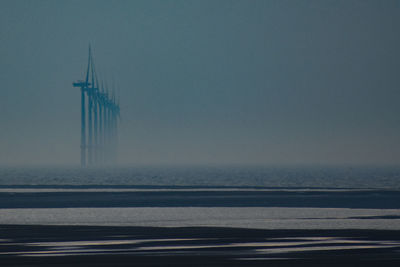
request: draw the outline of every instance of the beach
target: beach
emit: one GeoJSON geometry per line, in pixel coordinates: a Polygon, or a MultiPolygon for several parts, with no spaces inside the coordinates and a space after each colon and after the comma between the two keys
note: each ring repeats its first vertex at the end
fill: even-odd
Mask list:
{"type": "Polygon", "coordinates": [[[361,170],[347,174],[335,170],[324,176],[318,176],[312,171],[294,176],[287,171],[278,172],[282,180],[281,186],[273,186],[277,179],[271,178],[276,171],[264,170],[259,173],[255,171],[248,176],[247,185],[243,185],[241,177],[247,170],[231,169],[222,174],[218,171],[165,170],[160,176],[155,176],[154,170],[122,170],[111,175],[103,175],[96,170],[83,172],[53,169],[21,170],[4,169],[0,186],[0,266],[378,266],[398,266],[400,262],[400,193],[396,171],[380,171],[380,188],[372,178],[355,183],[358,178],[347,179],[351,174],[361,178],[369,172],[361,170]],[[342,177],[344,182],[335,186],[327,186],[334,177],[342,177]],[[140,184],[146,179],[149,184],[140,184]],[[265,185],[256,187],[256,182],[265,185]]]}
{"type": "Polygon", "coordinates": [[[62,187],[48,188],[25,187],[21,188],[3,188],[0,194],[0,266],[267,266],[377,266],[397,266],[400,262],[400,212],[398,208],[400,192],[393,190],[294,189],[206,188],[80,188],[62,187]]]}

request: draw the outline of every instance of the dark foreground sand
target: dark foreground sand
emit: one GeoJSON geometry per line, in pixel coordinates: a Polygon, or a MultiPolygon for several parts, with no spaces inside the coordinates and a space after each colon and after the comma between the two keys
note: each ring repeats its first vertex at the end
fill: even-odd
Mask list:
{"type": "Polygon", "coordinates": [[[400,266],[400,231],[364,230],[267,230],[203,227],[173,228],[139,227],[59,226],[15,225],[0,225],[0,266],[400,266]]]}

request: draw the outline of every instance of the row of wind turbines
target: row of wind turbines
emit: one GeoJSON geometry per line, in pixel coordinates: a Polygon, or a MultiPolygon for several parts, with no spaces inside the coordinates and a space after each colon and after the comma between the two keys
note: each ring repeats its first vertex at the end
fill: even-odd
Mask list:
{"type": "Polygon", "coordinates": [[[111,94],[106,82],[105,84],[103,81],[99,84],[90,45],[89,47],[88,63],[85,80],[79,80],[73,83],[73,87],[80,88],[81,94],[81,142],[80,147],[81,167],[92,166],[101,166],[115,164],[117,159],[118,131],[118,124],[120,117],[120,113],[119,100],[116,100],[114,83],[111,94]]]}

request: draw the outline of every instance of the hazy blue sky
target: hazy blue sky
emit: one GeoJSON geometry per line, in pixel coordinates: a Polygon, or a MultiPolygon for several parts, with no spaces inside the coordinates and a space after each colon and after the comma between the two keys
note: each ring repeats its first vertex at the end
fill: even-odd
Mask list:
{"type": "Polygon", "coordinates": [[[72,81],[83,78],[87,57],[88,42],[92,44],[97,68],[101,76],[110,79],[114,76],[121,88],[120,162],[125,163],[170,163],[315,164],[400,164],[400,1],[356,0],[274,1],[204,1],[8,1],[0,0],[0,164],[79,163],[80,96],[72,81]]]}

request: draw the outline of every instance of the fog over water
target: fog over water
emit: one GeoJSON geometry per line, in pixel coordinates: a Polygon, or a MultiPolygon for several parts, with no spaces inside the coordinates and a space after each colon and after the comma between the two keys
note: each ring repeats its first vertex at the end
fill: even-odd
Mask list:
{"type": "Polygon", "coordinates": [[[19,1],[3,0],[0,4],[0,165],[26,165],[79,165],[80,103],[79,91],[72,87],[72,82],[83,78],[86,67],[88,44],[92,44],[97,71],[111,83],[113,76],[120,88],[121,112],[119,163],[124,164],[245,164],[266,165],[275,164],[382,164],[396,165],[400,163],[400,115],[399,102],[400,36],[398,32],[400,21],[398,1],[321,1],[317,0],[301,1],[83,1],[19,1]]]}

